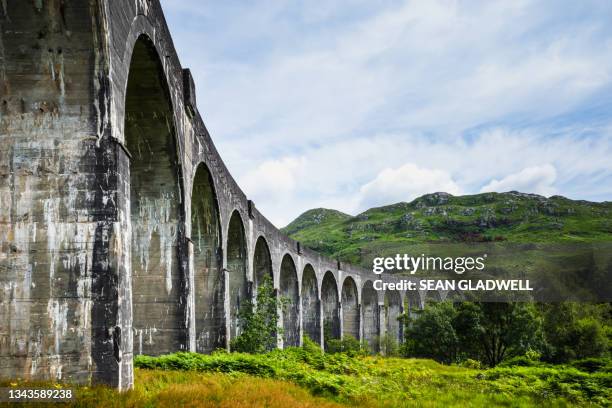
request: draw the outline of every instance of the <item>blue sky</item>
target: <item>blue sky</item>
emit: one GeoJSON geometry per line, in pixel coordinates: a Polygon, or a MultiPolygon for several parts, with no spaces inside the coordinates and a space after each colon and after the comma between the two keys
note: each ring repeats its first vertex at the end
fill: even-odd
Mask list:
{"type": "Polygon", "coordinates": [[[412,200],[425,193],[439,191],[457,194],[514,190],[598,201],[612,200],[612,24],[612,2],[606,1],[417,1],[241,1],[161,0],[182,65],[191,69],[196,82],[198,107],[226,164],[247,195],[277,226],[284,226],[303,211],[317,207],[333,208],[355,214],[370,207],[412,200]]]}

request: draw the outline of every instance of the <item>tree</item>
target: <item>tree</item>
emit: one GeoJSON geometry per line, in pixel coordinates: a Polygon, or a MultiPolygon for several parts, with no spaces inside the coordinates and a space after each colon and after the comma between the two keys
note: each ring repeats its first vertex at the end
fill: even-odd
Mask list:
{"type": "Polygon", "coordinates": [[[525,303],[479,303],[482,315],[480,321],[480,326],[475,329],[480,332],[481,344],[485,362],[492,367],[502,362],[504,358],[512,356],[523,355],[530,349],[539,349],[542,345],[541,319],[533,305],[525,303]]]}
{"type": "Polygon", "coordinates": [[[405,326],[405,342],[403,348],[403,354],[407,356],[431,358],[444,363],[450,364],[456,360],[458,341],[457,335],[452,323],[457,313],[451,303],[447,302],[431,303],[426,305],[425,309],[419,312],[416,317],[405,314],[400,317],[405,326]]]}
{"type": "Polygon", "coordinates": [[[533,305],[520,303],[476,303],[466,302],[453,304],[448,301],[429,305],[414,319],[407,316],[401,317],[406,326],[406,337],[404,354],[417,357],[431,358],[447,364],[469,358],[481,361],[492,367],[500,363],[504,358],[524,354],[531,349],[539,349],[542,343],[541,328],[541,319],[533,305]]]}
{"type": "Polygon", "coordinates": [[[256,303],[249,299],[244,303],[239,312],[238,317],[242,331],[240,335],[231,341],[230,347],[232,351],[251,353],[263,353],[276,347],[277,343],[277,333],[282,335],[282,328],[277,327],[279,318],[278,313],[279,308],[285,307],[286,300],[282,298],[278,298],[275,294],[272,281],[270,277],[265,277],[257,288],[257,292],[256,303]]]}
{"type": "Polygon", "coordinates": [[[609,329],[610,304],[592,304],[567,302],[557,304],[545,305],[544,310],[544,332],[547,345],[545,359],[552,362],[561,363],[575,359],[605,356],[609,351],[609,340],[607,336],[609,329]]]}

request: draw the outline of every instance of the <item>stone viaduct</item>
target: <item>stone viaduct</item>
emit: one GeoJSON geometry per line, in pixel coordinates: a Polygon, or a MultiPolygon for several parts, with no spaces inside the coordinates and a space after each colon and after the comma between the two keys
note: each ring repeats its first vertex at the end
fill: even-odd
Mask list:
{"type": "Polygon", "coordinates": [[[299,345],[305,334],[321,344],[324,326],[337,338],[348,335],[374,343],[385,332],[401,341],[401,327],[396,317],[408,307],[422,307],[423,297],[409,298],[406,293],[374,291],[375,274],[319,255],[280,233],[244,194],[223,163],[197,110],[194,85],[189,70],[181,67],[158,0],[3,0],[0,4],[0,300],[0,378],[58,379],[83,383],[102,382],[124,389],[133,386],[133,354],[157,355],[186,349],[204,353],[227,346],[239,331],[235,316],[242,301],[253,294],[264,276],[270,276],[278,293],[292,300],[280,317],[284,331],[279,347],[299,345]]]}

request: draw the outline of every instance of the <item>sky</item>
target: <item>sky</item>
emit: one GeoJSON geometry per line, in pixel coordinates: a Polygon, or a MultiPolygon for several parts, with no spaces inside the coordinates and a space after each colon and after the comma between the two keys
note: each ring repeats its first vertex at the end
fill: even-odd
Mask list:
{"type": "Polygon", "coordinates": [[[190,68],[196,83],[198,108],[224,161],[246,194],[275,225],[283,227],[308,208],[332,208],[354,215],[372,207],[412,200],[420,195],[440,191],[457,194],[512,190],[596,201],[612,201],[612,23],[612,2],[606,1],[386,1],[369,0],[337,1],[294,0],[254,1],[160,0],[183,67],[190,68]]]}

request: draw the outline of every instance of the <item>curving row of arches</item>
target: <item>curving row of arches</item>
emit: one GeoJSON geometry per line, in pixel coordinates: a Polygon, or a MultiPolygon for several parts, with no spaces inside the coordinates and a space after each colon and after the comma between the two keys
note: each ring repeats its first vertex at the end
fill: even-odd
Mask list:
{"type": "Polygon", "coordinates": [[[243,221],[237,209],[231,213],[224,233],[213,175],[203,162],[196,167],[193,178],[186,183],[183,178],[179,156],[184,146],[177,142],[172,98],[165,79],[163,66],[152,42],[144,35],[137,40],[132,53],[125,100],[124,144],[130,156],[129,169],[125,170],[129,216],[132,328],[135,353],[153,355],[184,349],[206,352],[228,345],[230,340],[241,334],[237,316],[243,302],[256,294],[257,288],[267,276],[273,281],[278,294],[290,300],[280,314],[283,335],[279,340],[280,347],[300,345],[302,336],[307,336],[319,344],[324,344],[325,339],[351,336],[374,345],[382,332],[401,342],[402,334],[398,317],[405,310],[416,310],[422,302],[408,298],[406,306],[397,292],[386,292],[381,302],[372,282],[368,280],[362,285],[349,275],[338,284],[336,276],[329,270],[320,279],[312,264],[305,265],[299,274],[292,254],[284,254],[275,274],[269,245],[264,236],[259,236],[255,241],[249,266],[249,247],[243,221]],[[185,185],[191,186],[191,194],[185,193],[185,185]]]}

